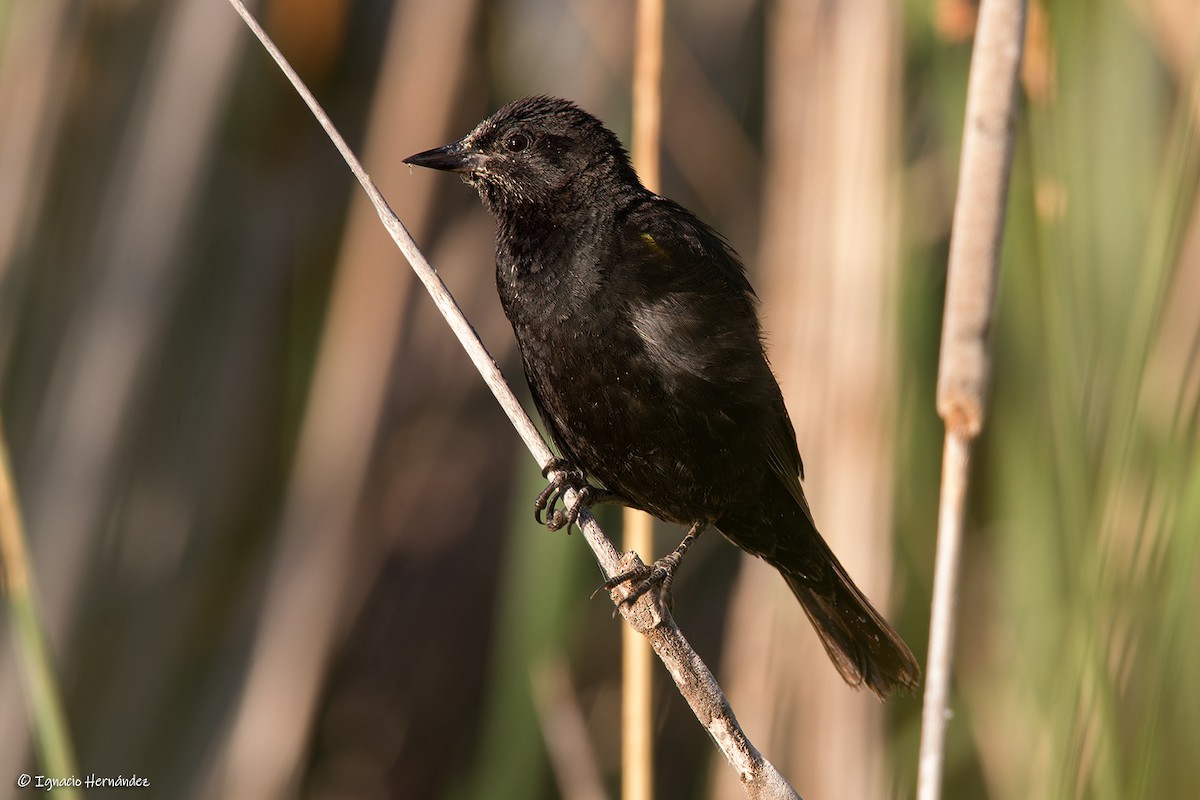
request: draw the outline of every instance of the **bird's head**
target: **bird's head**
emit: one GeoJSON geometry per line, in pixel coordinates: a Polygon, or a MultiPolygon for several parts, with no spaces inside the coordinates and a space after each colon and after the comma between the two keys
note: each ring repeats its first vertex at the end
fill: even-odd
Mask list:
{"type": "Polygon", "coordinates": [[[459,173],[466,182],[476,188],[491,213],[501,215],[535,207],[548,208],[577,199],[595,199],[597,194],[635,190],[641,188],[621,141],[596,118],[567,100],[542,96],[517,100],[502,108],[458,141],[405,158],[408,164],[459,173]]]}

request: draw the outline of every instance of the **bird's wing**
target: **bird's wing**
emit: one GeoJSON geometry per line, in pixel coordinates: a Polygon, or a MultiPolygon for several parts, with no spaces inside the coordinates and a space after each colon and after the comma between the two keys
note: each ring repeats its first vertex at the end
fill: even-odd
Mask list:
{"type": "MultiPolygon", "coordinates": [[[[666,198],[655,195],[647,195],[626,210],[624,221],[626,235],[637,238],[646,247],[676,264],[695,266],[697,261],[703,262],[701,274],[691,277],[716,279],[752,304],[757,300],[740,258],[723,236],[682,206],[666,198]]],[[[757,332],[757,321],[753,326],[757,332]]]]}
{"type": "Polygon", "coordinates": [[[619,283],[632,289],[627,301],[637,330],[647,350],[656,361],[702,383],[718,383],[716,395],[729,403],[744,402],[748,408],[765,409],[767,456],[772,472],[812,519],[801,485],[803,465],[783,399],[764,353],[756,310],[757,300],[740,259],[721,236],[681,206],[656,195],[647,199],[628,216],[623,235],[631,257],[622,261],[635,271],[619,283]]]}
{"type": "Polygon", "coordinates": [[[794,431],[785,410],[784,416],[768,429],[768,462],[772,472],[802,509],[811,524],[816,528],[809,505],[803,491],[800,481],[803,476],[803,463],[797,448],[794,431]]]}
{"type": "Polygon", "coordinates": [[[747,396],[769,371],[762,360],[755,298],[739,258],[719,235],[684,208],[663,198],[648,194],[619,217],[619,257],[612,260],[612,269],[621,271],[604,279],[609,301],[624,305],[649,358],[668,374],[677,374],[686,385],[695,379],[731,389],[731,397],[747,396]]]}

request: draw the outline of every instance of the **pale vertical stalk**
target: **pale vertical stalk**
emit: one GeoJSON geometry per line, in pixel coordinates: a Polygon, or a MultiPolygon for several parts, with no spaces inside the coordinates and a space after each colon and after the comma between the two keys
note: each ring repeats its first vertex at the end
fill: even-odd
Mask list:
{"type": "Polygon", "coordinates": [[[931,626],[922,719],[922,729],[918,781],[918,800],[936,800],[940,795],[944,750],[945,728],[948,717],[948,697],[957,605],[957,585],[959,573],[963,518],[973,441],[948,429],[944,443],[942,479],[938,521],[938,540],[935,561],[934,586],[931,614],[931,626]]]}
{"type": "MultiPolygon", "coordinates": [[[[46,636],[41,622],[29,564],[25,533],[12,475],[2,420],[0,420],[0,587],[6,597],[11,617],[16,655],[30,717],[34,726],[42,765],[46,775],[63,778],[77,774],[74,751],[46,636]]],[[[57,789],[55,795],[71,800],[82,797],[77,789],[69,786],[57,789]]],[[[14,777],[9,780],[18,781],[29,776],[14,777]]]]}
{"type": "MultiPolygon", "coordinates": [[[[768,353],[787,402],[806,469],[804,488],[820,531],[859,586],[886,617],[891,565],[894,363],[898,212],[896,143],[898,126],[899,8],[887,0],[850,0],[826,5],[792,1],[772,4],[768,20],[761,245],[755,282],[762,298],[768,353]]],[[[727,623],[726,664],[730,693],[738,697],[748,729],[765,731],[785,773],[804,776],[804,792],[815,797],[885,797],[884,709],[873,700],[849,689],[835,670],[788,587],[768,564],[747,559],[734,590],[727,623]]],[[[718,777],[716,798],[735,798],[740,789],[725,776],[718,777]]]]}
{"type": "MultiPolygon", "coordinates": [[[[653,797],[654,772],[652,708],[653,653],[648,640],[626,625],[622,635],[622,797],[626,800],[648,800],[653,797]]],[[[644,185],[654,191],[658,190],[660,178],[659,154],[661,119],[661,83],[664,0],[637,0],[632,99],[632,158],[634,166],[644,185]]],[[[624,549],[636,551],[648,561],[653,559],[653,525],[650,515],[635,509],[625,509],[623,519],[624,549]]]]}
{"type": "MultiPolygon", "coordinates": [[[[622,632],[622,797],[626,800],[650,800],[653,796],[654,773],[653,720],[653,652],[647,639],[630,626],[624,626],[622,632]]],[[[652,559],[653,547],[653,519],[644,512],[634,509],[625,509],[623,513],[623,550],[639,552],[648,563],[652,559]]]]}
{"type": "Polygon", "coordinates": [[[937,391],[937,409],[946,427],[937,552],[917,788],[918,800],[937,800],[941,794],[949,679],[952,665],[959,558],[972,447],[984,423],[991,362],[987,336],[992,317],[1012,155],[1026,6],[1024,0],[984,0],[981,5],[968,87],[958,194],[953,219],[937,391]]]}
{"type": "Polygon", "coordinates": [[[658,191],[660,176],[661,85],[664,15],[663,0],[638,0],[637,7],[632,101],[633,107],[632,159],[643,184],[652,191],[658,191]]]}

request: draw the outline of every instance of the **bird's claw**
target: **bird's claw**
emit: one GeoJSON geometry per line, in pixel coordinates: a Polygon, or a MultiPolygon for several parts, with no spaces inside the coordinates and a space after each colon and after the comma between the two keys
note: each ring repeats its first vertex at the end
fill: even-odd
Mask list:
{"type": "Polygon", "coordinates": [[[582,507],[587,504],[590,494],[590,488],[583,473],[561,459],[554,459],[542,469],[543,477],[553,476],[545,488],[539,493],[534,504],[534,517],[538,524],[543,524],[551,531],[556,531],[574,524],[582,507]],[[576,491],[574,502],[567,504],[564,497],[569,488],[576,491]],[[564,509],[556,508],[560,502],[564,502],[564,509]]]}
{"type": "Polygon", "coordinates": [[[667,607],[671,607],[671,598],[670,587],[681,559],[679,553],[673,552],[648,565],[643,565],[612,577],[599,586],[592,595],[594,597],[602,591],[610,592],[626,582],[631,584],[630,591],[618,602],[617,606],[631,606],[645,594],[657,588],[658,597],[667,607]]]}

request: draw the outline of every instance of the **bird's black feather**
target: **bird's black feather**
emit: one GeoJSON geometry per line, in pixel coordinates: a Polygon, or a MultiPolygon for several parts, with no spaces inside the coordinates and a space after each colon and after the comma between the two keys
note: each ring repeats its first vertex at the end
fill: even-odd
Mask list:
{"type": "Polygon", "coordinates": [[[738,257],[721,236],[680,205],[650,192],[641,185],[618,138],[591,115],[565,100],[536,96],[507,105],[458,142],[409,158],[411,163],[459,172],[478,192],[497,223],[496,281],[503,308],[513,327],[535,404],[562,456],[627,503],[676,524],[713,523],[736,545],[776,566],[800,601],[837,668],[850,685],[865,685],[882,698],[915,686],[920,672],[908,648],[859,591],[817,531],[800,483],[803,469],[792,426],[762,345],[756,298],[738,257]]]}

